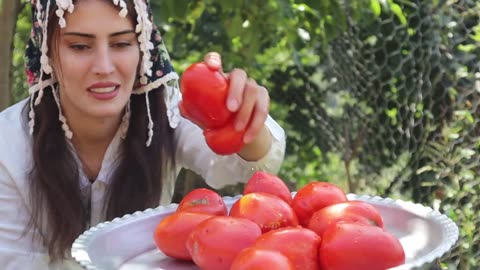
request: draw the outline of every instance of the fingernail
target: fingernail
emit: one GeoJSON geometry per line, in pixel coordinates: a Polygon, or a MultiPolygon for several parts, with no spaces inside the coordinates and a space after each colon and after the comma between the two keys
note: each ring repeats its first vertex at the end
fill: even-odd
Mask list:
{"type": "Polygon", "coordinates": [[[208,62],[209,67],[215,69],[219,69],[220,65],[220,62],[216,59],[209,59],[208,62]]]}
{"type": "Polygon", "coordinates": [[[220,62],[218,58],[213,58],[212,56],[209,61],[213,64],[211,65],[220,66],[220,62]]]}
{"type": "Polygon", "coordinates": [[[232,98],[233,99],[229,99],[227,103],[227,106],[230,111],[235,112],[238,108],[239,104],[238,104],[237,100],[232,98]]]}

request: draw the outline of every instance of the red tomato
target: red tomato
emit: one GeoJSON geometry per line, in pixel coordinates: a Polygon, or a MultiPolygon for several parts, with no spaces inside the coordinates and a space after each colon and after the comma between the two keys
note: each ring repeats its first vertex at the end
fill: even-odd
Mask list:
{"type": "Polygon", "coordinates": [[[333,204],[347,201],[347,198],[343,190],[338,187],[337,186],[327,182],[310,182],[300,189],[296,194],[291,203],[291,205],[297,216],[301,225],[307,227],[310,219],[313,213],[326,206],[333,204]]]}
{"type": "Polygon", "coordinates": [[[260,171],[256,171],[252,176],[247,183],[244,188],[243,194],[245,195],[249,193],[258,192],[262,192],[271,194],[277,196],[285,201],[290,204],[292,200],[292,196],[290,191],[284,181],[275,175],[271,174],[267,172],[260,171]]]}
{"type": "Polygon", "coordinates": [[[398,239],[388,232],[379,227],[354,223],[343,222],[330,225],[323,235],[322,243],[319,252],[320,263],[322,270],[349,270],[353,269],[360,270],[385,270],[405,263],[405,254],[402,246],[398,239]]]}
{"type": "Polygon", "coordinates": [[[181,104],[182,110],[186,115],[183,116],[191,119],[203,128],[216,128],[224,126],[234,114],[227,109],[226,102],[229,87],[227,79],[216,69],[210,69],[205,63],[201,62],[193,64],[186,69],[182,75],[180,82],[180,86],[182,93],[182,100],[181,104]]]}
{"type": "Polygon", "coordinates": [[[274,270],[295,270],[294,266],[288,258],[278,251],[273,250],[261,249],[253,246],[245,249],[240,252],[235,259],[232,264],[230,270],[263,270],[267,269],[274,270]]]}
{"type": "Polygon", "coordinates": [[[283,227],[294,226],[299,226],[298,220],[293,210],[290,205],[280,198],[270,194],[257,192],[259,193],[250,193],[243,196],[232,205],[229,215],[235,217],[242,217],[253,221],[261,227],[263,233],[283,227]]]}
{"type": "Polygon", "coordinates": [[[220,155],[227,155],[237,153],[243,148],[244,144],[243,139],[245,132],[245,130],[240,132],[235,130],[233,121],[229,121],[224,127],[213,129],[205,129],[203,132],[206,142],[212,151],[220,155]]]}
{"type": "Polygon", "coordinates": [[[239,218],[228,216],[215,216],[197,225],[192,231],[189,236],[186,245],[194,263],[202,269],[229,270],[234,259],[242,250],[253,245],[255,241],[261,234],[261,230],[259,226],[252,221],[244,218],[239,218]]]}
{"type": "Polygon", "coordinates": [[[374,225],[383,228],[384,225],[382,216],[374,206],[366,202],[360,201],[346,201],[348,202],[338,203],[324,207],[314,213],[309,221],[308,228],[312,230],[321,236],[322,236],[327,227],[332,224],[337,222],[344,221],[361,223],[367,225],[374,225]]]}
{"type": "Polygon", "coordinates": [[[318,251],[321,241],[321,237],[314,232],[308,229],[298,226],[300,227],[291,227],[274,230],[261,235],[255,242],[254,246],[258,248],[273,250],[279,251],[291,261],[295,270],[319,270],[318,251]]]}
{"type": "Polygon", "coordinates": [[[176,211],[178,212],[183,211],[193,212],[206,213],[214,215],[227,215],[228,211],[223,199],[218,193],[212,190],[204,188],[198,188],[193,190],[186,194],[179,204],[176,211]]]}
{"type": "Polygon", "coordinates": [[[213,217],[212,215],[208,214],[189,212],[176,212],[163,219],[157,226],[154,232],[154,241],[159,250],[163,252],[166,255],[175,258],[185,260],[191,260],[191,257],[186,247],[186,242],[189,234],[198,224],[207,219],[213,217]]]}

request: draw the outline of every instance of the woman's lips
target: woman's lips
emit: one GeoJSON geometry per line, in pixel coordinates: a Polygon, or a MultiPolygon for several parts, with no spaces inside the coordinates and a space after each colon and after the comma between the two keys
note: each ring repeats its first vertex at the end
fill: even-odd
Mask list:
{"type": "Polygon", "coordinates": [[[109,100],[115,98],[118,94],[119,90],[119,86],[112,86],[108,87],[104,87],[88,88],[89,92],[95,99],[104,101],[105,100],[109,100]]]}
{"type": "Polygon", "coordinates": [[[111,86],[113,87],[104,87],[96,88],[92,88],[88,89],[92,92],[99,93],[108,93],[114,91],[116,88],[116,86],[111,86]]]}

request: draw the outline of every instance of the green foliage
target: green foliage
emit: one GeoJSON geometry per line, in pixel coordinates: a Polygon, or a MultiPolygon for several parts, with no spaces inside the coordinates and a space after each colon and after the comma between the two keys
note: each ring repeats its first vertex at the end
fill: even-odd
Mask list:
{"type": "Polygon", "coordinates": [[[13,84],[12,103],[15,103],[20,100],[24,98],[28,95],[28,86],[24,69],[24,53],[27,41],[29,37],[31,26],[31,21],[30,16],[31,12],[30,5],[26,5],[26,6],[19,15],[16,26],[16,32],[14,37],[13,56],[13,84]]]}

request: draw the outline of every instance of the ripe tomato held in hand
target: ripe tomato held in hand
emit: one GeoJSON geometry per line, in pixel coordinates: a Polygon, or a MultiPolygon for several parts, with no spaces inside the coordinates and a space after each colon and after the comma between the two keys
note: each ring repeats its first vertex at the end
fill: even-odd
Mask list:
{"type": "Polygon", "coordinates": [[[261,171],[256,171],[251,177],[248,181],[244,188],[243,193],[244,195],[255,192],[262,192],[274,195],[280,198],[289,204],[291,203],[292,199],[291,192],[287,186],[284,181],[277,176],[267,172],[261,171]]]}
{"type": "Polygon", "coordinates": [[[183,211],[206,213],[214,215],[227,215],[227,208],[221,196],[216,192],[212,190],[204,188],[198,188],[193,190],[186,194],[179,204],[176,211],[178,212],[183,211]]]}
{"type": "Polygon", "coordinates": [[[180,104],[182,112],[186,114],[185,116],[202,127],[202,129],[207,128],[217,128],[222,127],[233,117],[234,113],[228,110],[226,103],[229,87],[227,79],[217,70],[209,67],[203,62],[191,64],[184,72],[180,80],[180,86],[182,94],[182,100],[180,104]]]}
{"type": "Polygon", "coordinates": [[[191,260],[191,257],[186,247],[186,242],[189,234],[198,224],[207,219],[213,217],[213,215],[201,213],[187,212],[176,212],[163,219],[157,226],[154,232],[154,241],[158,249],[168,256],[183,260],[191,260]]]}
{"type": "Polygon", "coordinates": [[[384,225],[382,216],[374,206],[366,202],[360,201],[348,201],[327,206],[315,212],[312,216],[307,227],[321,236],[322,236],[327,227],[332,224],[343,221],[353,222],[368,225],[378,226],[383,229],[384,225]]]}
{"type": "Polygon", "coordinates": [[[254,222],[244,218],[239,218],[228,216],[215,216],[197,225],[192,231],[188,237],[186,246],[195,264],[202,269],[229,270],[233,261],[240,252],[244,249],[250,247],[261,234],[261,228],[254,222]]]}
{"type": "Polygon", "coordinates": [[[333,204],[347,201],[347,197],[342,189],[335,185],[327,182],[310,182],[298,190],[296,194],[291,203],[291,206],[297,215],[298,218],[301,225],[307,227],[310,219],[313,213],[326,206],[333,204]]]}
{"type": "Polygon", "coordinates": [[[289,259],[284,255],[278,251],[265,249],[261,249],[254,246],[245,249],[240,252],[235,259],[232,264],[230,270],[263,270],[267,269],[272,270],[293,270],[295,269],[293,265],[289,259]]]}
{"type": "Polygon", "coordinates": [[[198,63],[194,63],[185,70],[180,81],[180,86],[182,93],[182,100],[179,105],[180,110],[183,116],[202,128],[207,143],[212,151],[220,155],[229,155],[239,152],[244,146],[243,138],[246,130],[240,131],[235,130],[234,125],[234,117],[236,113],[229,111],[226,104],[229,90],[229,84],[227,79],[222,75],[218,69],[214,69],[208,66],[203,62],[198,63]]]}
{"type": "Polygon", "coordinates": [[[213,129],[206,129],[203,131],[206,141],[208,145],[212,150],[214,152],[220,155],[228,155],[232,154],[237,153],[243,148],[244,144],[243,138],[246,130],[240,132],[235,130],[233,121],[229,121],[224,127],[213,129]]]}
{"type": "Polygon", "coordinates": [[[342,222],[333,224],[327,228],[323,235],[322,243],[319,252],[319,258],[322,270],[349,270],[353,269],[360,270],[385,270],[405,263],[405,255],[403,247],[397,238],[388,232],[379,227],[355,223],[342,222]]]}
{"type": "Polygon", "coordinates": [[[278,197],[267,193],[255,192],[257,193],[250,193],[243,196],[232,205],[229,215],[235,217],[240,217],[249,219],[259,225],[263,233],[280,228],[299,225],[296,215],[290,205],[278,197]]]}
{"type": "Polygon", "coordinates": [[[318,270],[319,268],[318,252],[321,242],[321,237],[311,230],[299,226],[297,227],[290,227],[273,230],[261,235],[255,242],[254,247],[264,249],[275,250],[280,252],[290,260],[294,266],[294,270],[318,270]]]}

